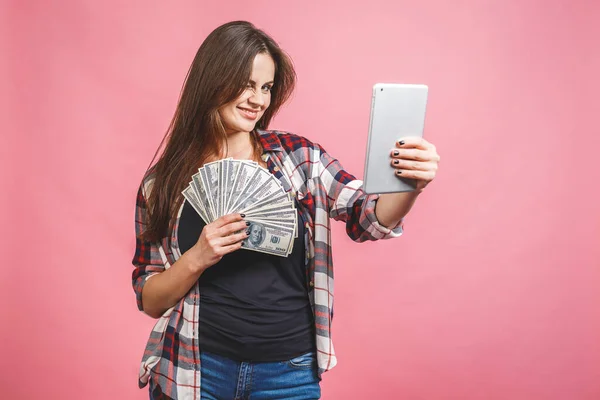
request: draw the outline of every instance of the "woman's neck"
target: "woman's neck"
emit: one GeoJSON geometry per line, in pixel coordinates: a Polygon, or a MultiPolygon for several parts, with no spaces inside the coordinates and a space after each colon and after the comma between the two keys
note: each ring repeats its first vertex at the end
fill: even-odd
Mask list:
{"type": "Polygon", "coordinates": [[[228,134],[227,138],[226,147],[226,158],[231,157],[235,159],[254,159],[254,146],[253,146],[251,133],[247,132],[239,132],[237,133],[228,134]]]}

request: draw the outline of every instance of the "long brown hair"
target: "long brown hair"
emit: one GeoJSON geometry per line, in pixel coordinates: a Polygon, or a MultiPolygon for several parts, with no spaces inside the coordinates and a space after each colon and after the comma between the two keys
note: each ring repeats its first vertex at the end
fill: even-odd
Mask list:
{"type": "MultiPolygon", "coordinates": [[[[254,58],[261,53],[270,54],[275,64],[275,74],[270,105],[256,125],[256,129],[266,129],[274,116],[290,96],[295,86],[296,76],[291,60],[271,37],[247,21],[233,21],[220,26],[208,35],[198,50],[186,76],[174,115],[167,131],[153,158],[153,163],[164,144],[164,150],[154,165],[147,170],[146,179],[150,176],[154,179],[150,193],[147,197],[149,216],[146,229],[143,235],[146,240],[157,241],[166,236],[171,223],[183,199],[181,193],[199,167],[213,157],[221,158],[223,154],[223,145],[226,141],[226,131],[219,113],[221,107],[239,97],[243,92],[250,78],[254,58]]],[[[252,134],[256,154],[260,156],[261,148],[257,136],[252,134]]]]}

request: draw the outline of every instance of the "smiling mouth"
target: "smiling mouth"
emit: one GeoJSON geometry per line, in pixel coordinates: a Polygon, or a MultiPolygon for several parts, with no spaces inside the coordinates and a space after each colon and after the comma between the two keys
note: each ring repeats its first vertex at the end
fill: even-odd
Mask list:
{"type": "Polygon", "coordinates": [[[237,107],[240,111],[241,115],[248,119],[253,120],[254,120],[257,118],[258,114],[258,110],[252,110],[241,108],[237,107]]]}

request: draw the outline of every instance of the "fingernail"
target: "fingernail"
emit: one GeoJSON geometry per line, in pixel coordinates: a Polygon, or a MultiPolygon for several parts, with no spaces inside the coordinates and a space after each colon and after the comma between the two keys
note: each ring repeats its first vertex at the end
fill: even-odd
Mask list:
{"type": "Polygon", "coordinates": [[[399,155],[399,151],[398,150],[394,150],[396,151],[393,151],[393,156],[398,156],[399,155]]]}
{"type": "Polygon", "coordinates": [[[239,215],[243,218],[245,218],[245,214],[241,214],[239,215]]]}
{"type": "Polygon", "coordinates": [[[403,171],[398,170],[397,169],[396,174],[400,175],[402,172],[403,171]]]}
{"type": "Polygon", "coordinates": [[[398,141],[399,146],[400,145],[404,145],[405,144],[404,140],[399,140],[401,141],[398,141]]]}
{"type": "Polygon", "coordinates": [[[245,232],[247,236],[248,235],[250,234],[250,230],[246,230],[245,232]]]}
{"type": "Polygon", "coordinates": [[[398,165],[399,164],[399,160],[394,160],[393,163],[394,165],[398,165]]]}
{"type": "Polygon", "coordinates": [[[246,222],[246,226],[250,226],[250,222],[246,222]]]}

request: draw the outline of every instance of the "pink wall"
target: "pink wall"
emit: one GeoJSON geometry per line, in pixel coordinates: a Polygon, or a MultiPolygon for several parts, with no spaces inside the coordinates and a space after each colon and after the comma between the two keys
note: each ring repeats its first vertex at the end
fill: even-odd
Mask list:
{"type": "Polygon", "coordinates": [[[0,280],[2,357],[0,363],[1,398],[19,399],[146,399],[148,392],[137,390],[137,368],[152,321],[137,311],[130,283],[135,189],[171,117],[185,72],[203,38],[221,22],[247,18],[272,34],[295,59],[300,84],[292,102],[272,126],[305,135],[321,144],[357,176],[362,174],[372,83],[383,81],[427,83],[431,88],[426,134],[443,155],[440,173],[406,221],[406,235],[398,240],[357,245],[345,237],[340,224],[334,232],[336,271],[336,315],[333,334],[341,364],[323,378],[324,399],[592,400],[600,398],[600,211],[598,152],[600,6],[594,1],[366,1],[351,7],[347,2],[224,2],[219,8],[204,2],[92,1],[30,2],[4,1],[0,15],[0,42],[5,49],[1,62],[3,129],[1,137],[2,217],[3,274],[0,280]]]}

